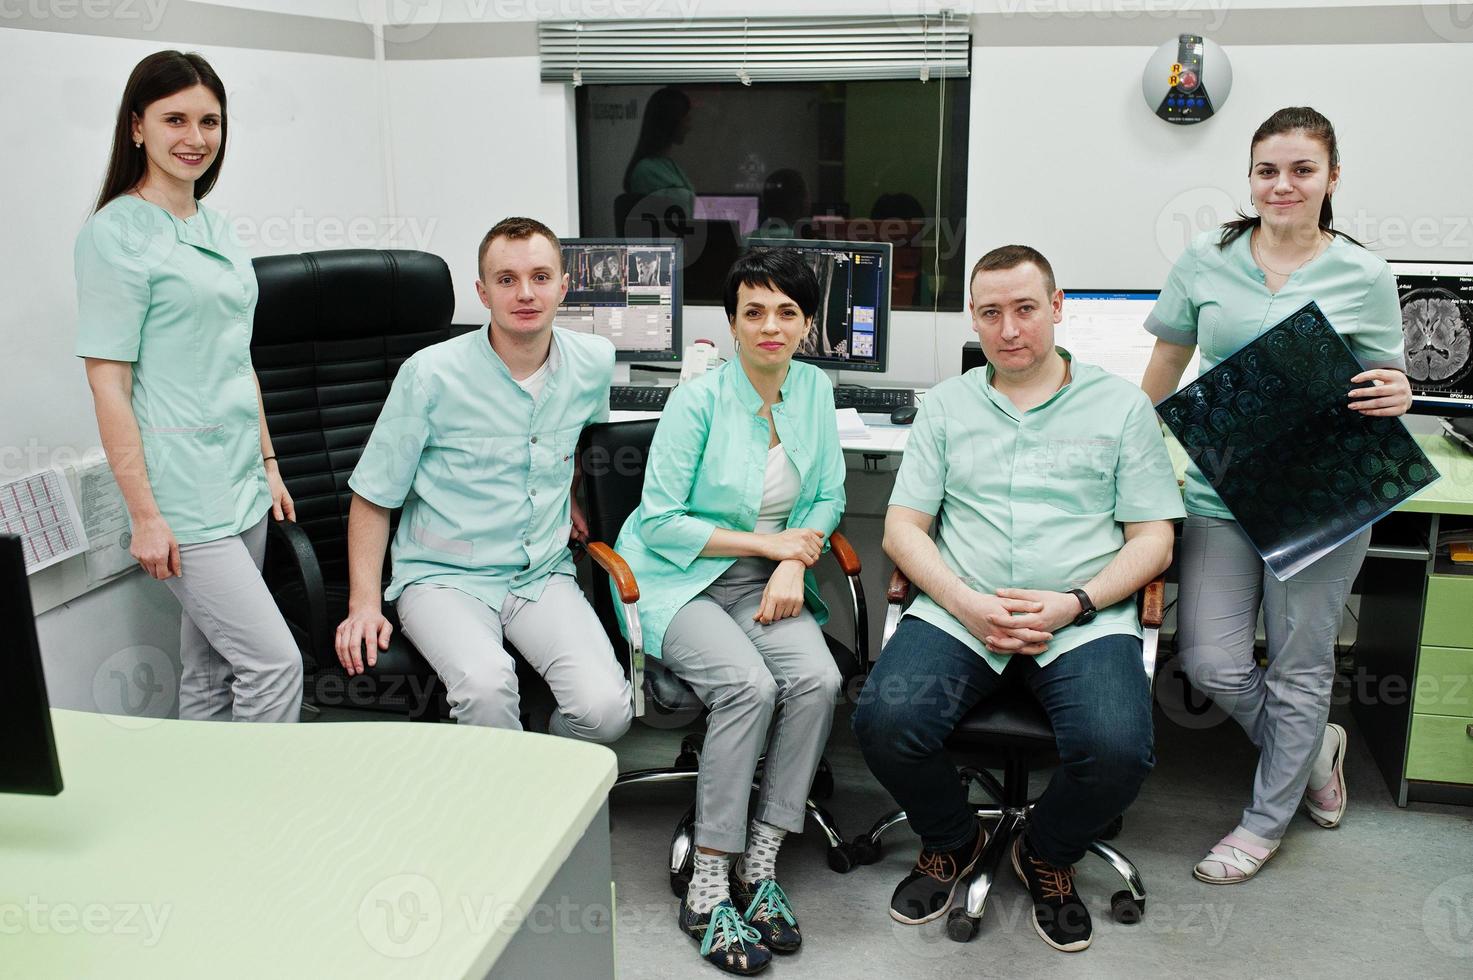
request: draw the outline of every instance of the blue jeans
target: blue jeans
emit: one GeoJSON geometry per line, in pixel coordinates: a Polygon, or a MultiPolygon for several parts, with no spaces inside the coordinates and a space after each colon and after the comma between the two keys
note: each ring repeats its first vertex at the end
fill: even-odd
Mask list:
{"type": "Polygon", "coordinates": [[[950,850],[964,845],[973,836],[976,817],[943,743],[968,711],[1003,685],[1023,680],[1044,708],[1054,728],[1060,763],[1030,816],[1027,835],[1035,854],[1058,868],[1076,863],[1101,831],[1132,802],[1154,762],[1150,695],[1139,640],[1127,635],[1106,636],[1069,651],[1043,669],[1025,655],[1016,656],[1001,676],[966,645],[926,621],[906,616],[884,650],[861,693],[853,724],[862,752],[872,772],[906,812],[910,824],[927,850],[950,850]]]}

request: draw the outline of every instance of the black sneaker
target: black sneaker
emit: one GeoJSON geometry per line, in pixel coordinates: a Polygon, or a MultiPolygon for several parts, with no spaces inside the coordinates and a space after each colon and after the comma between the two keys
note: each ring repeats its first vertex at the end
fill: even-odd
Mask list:
{"type": "Polygon", "coordinates": [[[950,907],[958,884],[965,879],[982,853],[986,840],[986,833],[979,823],[975,841],[953,851],[921,851],[914,868],[897,886],[892,896],[890,915],[896,921],[907,924],[921,924],[938,918],[950,907]]]}
{"type": "Polygon", "coordinates": [[[1090,914],[1074,887],[1074,867],[1057,868],[1036,857],[1025,841],[1026,835],[1019,835],[1012,849],[1011,861],[1020,880],[1027,886],[1033,901],[1032,921],[1035,931],[1049,945],[1058,950],[1069,952],[1081,951],[1089,946],[1092,938],[1092,924],[1090,914]]]}
{"type": "Polygon", "coordinates": [[[701,943],[700,954],[707,962],[726,972],[747,976],[757,974],[768,966],[772,956],[771,951],[760,942],[758,932],[744,923],[741,915],[730,901],[722,901],[706,913],[694,913],[686,902],[681,901],[677,922],[682,930],[701,943]]]}
{"type": "Polygon", "coordinates": [[[758,932],[760,942],[774,953],[787,955],[796,952],[802,944],[802,934],[786,894],[774,878],[766,878],[750,884],[740,878],[734,861],[729,880],[732,902],[742,914],[745,922],[758,932]]]}

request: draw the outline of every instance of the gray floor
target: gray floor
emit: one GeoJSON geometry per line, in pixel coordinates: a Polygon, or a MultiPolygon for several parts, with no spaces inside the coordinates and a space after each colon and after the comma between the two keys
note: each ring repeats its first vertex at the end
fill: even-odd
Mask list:
{"type": "MultiPolygon", "coordinates": [[[[1282,848],[1259,877],[1237,886],[1208,886],[1190,877],[1191,864],[1237,822],[1255,763],[1251,747],[1234,726],[1185,729],[1157,711],[1158,765],[1129,813],[1117,845],[1137,863],[1148,891],[1147,917],[1132,927],[1109,919],[1108,896],[1121,885],[1098,858],[1086,857],[1077,880],[1096,921],[1095,943],[1081,954],[1061,954],[1046,947],[1031,929],[1025,892],[1012,876],[996,886],[977,939],[963,946],[947,939],[943,919],[918,928],[895,924],[886,913],[890,891],[914,861],[917,839],[902,827],[890,831],[883,861],[842,876],[827,869],[822,838],[815,829],[788,841],[780,855],[779,874],[805,929],[805,946],[798,955],[777,961],[767,975],[787,978],[1032,976],[1081,971],[1087,976],[1306,977],[1408,976],[1469,978],[1473,971],[1473,809],[1424,805],[1397,809],[1345,710],[1335,711],[1353,738],[1346,774],[1351,808],[1342,827],[1326,831],[1300,816],[1282,848]]],[[[697,960],[695,943],[679,934],[664,864],[671,831],[691,800],[688,788],[643,787],[616,793],[612,806],[620,975],[627,980],[720,975],[697,960]]],[[[835,796],[826,804],[847,837],[864,830],[894,806],[868,773],[857,751],[845,706],[837,717],[828,755],[838,777],[835,796]]],[[[671,763],[679,734],[637,726],[616,748],[623,770],[671,763]]]]}
{"type": "MultiPolygon", "coordinates": [[[[1347,774],[1350,810],[1342,827],[1325,831],[1300,815],[1281,849],[1259,877],[1238,886],[1208,886],[1191,878],[1191,865],[1237,822],[1251,779],[1255,754],[1239,730],[1229,724],[1178,723],[1180,708],[1162,708],[1164,686],[1158,683],[1157,762],[1115,843],[1138,864],[1148,893],[1147,915],[1137,926],[1118,925],[1109,918],[1108,896],[1121,886],[1112,872],[1094,856],[1081,863],[1077,880],[1095,918],[1095,941],[1083,954],[1062,954],[1047,948],[1031,929],[1025,892],[1009,872],[995,888],[977,939],[963,946],[947,939],[942,919],[920,928],[897,925],[886,914],[890,891],[914,861],[917,841],[903,826],[891,830],[882,862],[840,876],[827,868],[822,837],[814,830],[788,840],[779,859],[779,876],[805,928],[803,951],[777,961],[765,976],[795,978],[1055,976],[1122,977],[1415,977],[1425,980],[1473,977],[1473,808],[1418,804],[1396,808],[1341,698],[1333,715],[1352,735],[1347,774]]],[[[646,786],[615,792],[611,806],[613,861],[617,898],[617,948],[622,980],[721,976],[698,959],[696,944],[678,932],[665,863],[672,829],[693,798],[687,786],[646,786]]],[[[828,807],[847,838],[865,829],[894,806],[863,765],[849,727],[850,709],[840,707],[828,753],[838,784],[828,807]]],[[[636,725],[615,747],[622,770],[669,765],[682,733],[636,725]]],[[[321,720],[367,720],[365,712],[329,712],[321,720]]]]}

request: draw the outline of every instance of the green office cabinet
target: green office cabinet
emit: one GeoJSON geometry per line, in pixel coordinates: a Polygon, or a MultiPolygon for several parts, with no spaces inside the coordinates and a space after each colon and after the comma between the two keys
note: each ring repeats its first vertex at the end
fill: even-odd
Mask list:
{"type": "Polygon", "coordinates": [[[1453,575],[1433,574],[1428,577],[1426,607],[1421,643],[1431,646],[1473,648],[1473,575],[1453,575]]]}
{"type": "Polygon", "coordinates": [[[1473,721],[1473,649],[1460,649],[1424,646],[1420,651],[1413,704],[1413,710],[1420,715],[1443,715],[1463,718],[1473,721]]]}
{"type": "Polygon", "coordinates": [[[1413,714],[1411,746],[1408,753],[1406,775],[1407,779],[1459,784],[1473,783],[1473,719],[1419,714],[1413,714]]]}

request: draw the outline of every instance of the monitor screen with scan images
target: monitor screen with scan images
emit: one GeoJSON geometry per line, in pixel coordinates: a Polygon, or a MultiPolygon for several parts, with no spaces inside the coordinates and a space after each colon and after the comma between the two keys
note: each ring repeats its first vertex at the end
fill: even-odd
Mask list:
{"type": "Polygon", "coordinates": [[[1473,263],[1425,262],[1395,260],[1389,262],[1397,283],[1407,376],[1413,390],[1413,413],[1444,416],[1473,416],[1473,263]]]}
{"type": "Polygon", "coordinates": [[[748,243],[751,248],[795,248],[815,273],[821,297],[813,323],[796,351],[795,358],[826,368],[845,371],[885,372],[886,368],[893,247],[889,242],[852,242],[753,238],[748,243]]]}
{"type": "Polygon", "coordinates": [[[682,242],[577,238],[561,240],[564,269],[569,278],[569,290],[554,319],[555,326],[608,338],[615,346],[618,361],[676,361],[681,356],[682,242]]]}
{"type": "Polygon", "coordinates": [[[0,755],[0,792],[56,796],[63,788],[51,723],[50,711],[20,537],[0,534],[0,619],[4,624],[5,636],[0,641],[0,738],[5,750],[0,755]]]}

